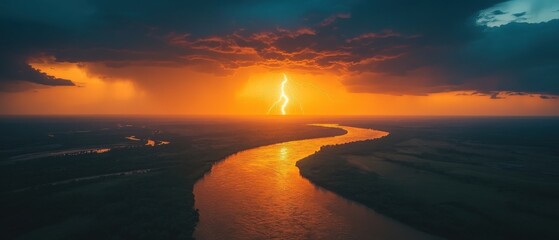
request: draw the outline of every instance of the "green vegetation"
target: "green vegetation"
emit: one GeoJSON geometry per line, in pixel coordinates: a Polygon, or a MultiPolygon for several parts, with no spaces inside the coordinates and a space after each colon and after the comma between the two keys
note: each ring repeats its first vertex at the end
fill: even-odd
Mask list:
{"type": "Polygon", "coordinates": [[[77,118],[0,118],[0,127],[3,133],[0,137],[0,239],[190,239],[198,218],[194,205],[192,190],[194,183],[210,170],[212,164],[240,150],[285,141],[342,134],[342,130],[308,126],[296,121],[270,121],[186,119],[155,119],[77,118]],[[111,148],[109,152],[99,154],[93,153],[52,156],[45,154],[69,149],[92,148],[96,147],[111,148]],[[144,145],[147,138],[172,143],[153,147],[144,145]],[[44,157],[22,160],[17,156],[39,153],[44,157]],[[133,135],[143,141],[132,141],[124,138],[133,135]]]}
{"type": "Polygon", "coordinates": [[[325,147],[316,154],[298,162],[302,175],[318,185],[341,195],[369,206],[379,212],[424,231],[452,239],[559,239],[559,149],[559,121],[555,118],[543,118],[461,119],[455,118],[423,119],[375,119],[346,121],[346,124],[390,131],[390,135],[382,139],[325,147]]]}

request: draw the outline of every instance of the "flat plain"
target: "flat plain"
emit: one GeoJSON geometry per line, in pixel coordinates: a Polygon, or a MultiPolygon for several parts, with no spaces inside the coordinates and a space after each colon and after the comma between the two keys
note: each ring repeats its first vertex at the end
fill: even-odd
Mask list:
{"type": "Polygon", "coordinates": [[[190,239],[198,218],[194,205],[192,190],[194,183],[210,170],[212,164],[238,151],[254,147],[286,141],[343,134],[342,130],[308,126],[298,121],[280,121],[269,119],[265,121],[230,119],[111,117],[19,117],[1,119],[0,158],[0,239],[190,239]]]}
{"type": "Polygon", "coordinates": [[[346,120],[346,124],[388,131],[390,135],[381,139],[321,148],[317,153],[297,163],[302,175],[318,185],[348,198],[362,203],[381,213],[429,233],[453,239],[557,239],[559,235],[559,177],[559,122],[556,118],[454,118],[379,118],[346,120]]]}

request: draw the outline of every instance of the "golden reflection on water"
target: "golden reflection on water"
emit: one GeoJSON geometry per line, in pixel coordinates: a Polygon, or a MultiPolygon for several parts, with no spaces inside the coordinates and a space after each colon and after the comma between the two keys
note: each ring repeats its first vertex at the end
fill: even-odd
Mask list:
{"type": "Polygon", "coordinates": [[[280,149],[280,160],[286,160],[288,156],[288,148],[286,146],[282,146],[280,149]]]}
{"type": "Polygon", "coordinates": [[[346,130],[347,134],[339,136],[287,142],[246,150],[231,156],[213,166],[211,172],[194,186],[195,206],[199,210],[200,219],[194,235],[196,239],[372,239],[427,239],[431,237],[381,215],[361,205],[347,200],[332,193],[316,187],[300,175],[295,163],[299,160],[312,154],[323,146],[378,138],[388,135],[388,132],[327,124],[318,126],[329,127],[338,127],[346,130]]]}

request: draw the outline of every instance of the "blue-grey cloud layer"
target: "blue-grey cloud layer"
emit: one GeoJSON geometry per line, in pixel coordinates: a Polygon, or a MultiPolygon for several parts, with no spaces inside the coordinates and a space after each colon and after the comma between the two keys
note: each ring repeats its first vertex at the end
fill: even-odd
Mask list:
{"type": "MultiPolygon", "coordinates": [[[[261,62],[290,61],[299,67],[323,69],[342,72],[345,76],[344,82],[350,91],[398,94],[422,94],[458,90],[468,90],[490,94],[500,91],[559,95],[559,20],[551,20],[535,24],[528,21],[514,21],[495,27],[484,26],[479,17],[482,10],[490,9],[494,16],[505,14],[494,8],[503,0],[445,1],[428,0],[424,1],[399,0],[383,1],[151,1],[88,1],[84,0],[62,1],[11,1],[0,2],[0,30],[3,36],[0,40],[0,82],[21,80],[47,85],[73,85],[70,80],[52,77],[31,68],[27,63],[30,57],[54,56],[57,61],[74,62],[97,62],[116,67],[139,63],[177,66],[203,64],[209,65],[211,71],[225,71],[261,62]]],[[[520,18],[527,16],[521,12],[508,14],[520,18]]]]}

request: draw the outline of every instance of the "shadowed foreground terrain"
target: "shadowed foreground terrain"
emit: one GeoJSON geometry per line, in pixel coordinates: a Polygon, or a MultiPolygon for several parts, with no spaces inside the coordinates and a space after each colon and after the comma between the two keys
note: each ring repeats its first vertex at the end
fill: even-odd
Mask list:
{"type": "Polygon", "coordinates": [[[194,209],[192,189],[195,182],[210,170],[212,164],[240,150],[285,141],[342,134],[343,130],[308,126],[296,121],[256,121],[228,119],[174,119],[156,118],[152,119],[103,117],[85,118],[71,117],[33,118],[0,118],[1,135],[0,140],[0,239],[11,239],[190,239],[199,215],[194,209]]]}
{"type": "Polygon", "coordinates": [[[559,239],[559,149],[559,122],[557,118],[408,118],[399,119],[375,118],[347,120],[346,125],[372,128],[390,132],[389,136],[377,140],[334,146],[323,147],[319,152],[297,163],[302,175],[318,185],[348,198],[362,203],[380,212],[426,232],[453,239],[559,239]]]}

